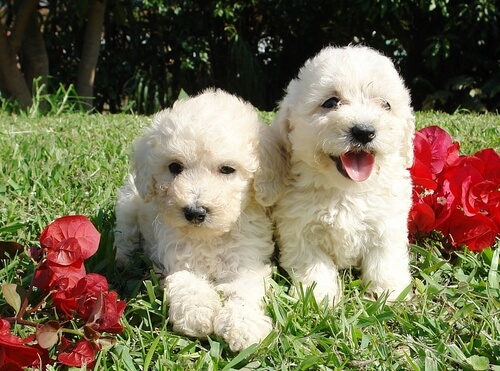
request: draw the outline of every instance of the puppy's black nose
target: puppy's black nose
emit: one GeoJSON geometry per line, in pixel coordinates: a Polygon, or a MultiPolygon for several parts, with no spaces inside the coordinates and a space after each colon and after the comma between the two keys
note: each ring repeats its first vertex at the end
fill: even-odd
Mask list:
{"type": "Polygon", "coordinates": [[[353,126],[350,130],[351,135],[354,140],[360,143],[365,144],[366,144],[370,142],[374,139],[376,135],[376,131],[374,127],[372,125],[362,124],[358,124],[353,126]]]}
{"type": "Polygon", "coordinates": [[[203,207],[199,206],[193,206],[195,207],[188,206],[190,207],[185,207],[183,210],[185,218],[188,221],[195,224],[199,224],[205,221],[207,214],[207,209],[203,207]]]}

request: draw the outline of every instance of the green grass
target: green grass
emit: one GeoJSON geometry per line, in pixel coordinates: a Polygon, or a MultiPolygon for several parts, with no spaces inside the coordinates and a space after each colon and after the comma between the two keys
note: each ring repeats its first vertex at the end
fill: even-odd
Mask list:
{"type": "MultiPolygon", "coordinates": [[[[289,283],[277,271],[267,308],[275,323],[274,331],[260,344],[251,347],[238,355],[232,354],[221,339],[195,340],[174,334],[167,322],[167,310],[164,297],[146,259],[138,255],[138,264],[125,272],[114,268],[113,235],[115,193],[127,171],[128,155],[132,141],[148,123],[148,118],[129,115],[98,115],[66,114],[46,117],[10,116],[0,115],[0,240],[14,240],[26,246],[35,244],[42,229],[56,217],[69,214],[88,215],[102,234],[99,251],[88,263],[88,270],[103,274],[128,302],[123,322],[125,329],[115,345],[100,352],[96,364],[97,370],[224,370],[235,369],[288,370],[322,369],[355,370],[500,370],[500,335],[499,244],[477,255],[463,250],[445,261],[435,243],[412,247],[412,270],[416,295],[412,301],[387,306],[382,298],[375,302],[363,299],[363,288],[355,272],[343,271],[344,298],[332,311],[313,300],[310,292],[304,293],[299,301],[288,296],[289,283]]],[[[487,146],[500,150],[500,115],[446,115],[435,113],[418,113],[417,126],[439,125],[448,130],[461,144],[461,153],[472,153],[487,146]]],[[[28,283],[33,270],[26,255],[21,254],[13,260],[0,265],[0,282],[28,283]]],[[[0,296],[0,315],[8,314],[10,309],[0,296]]],[[[273,116],[265,113],[264,118],[268,120],[273,116]]]]}

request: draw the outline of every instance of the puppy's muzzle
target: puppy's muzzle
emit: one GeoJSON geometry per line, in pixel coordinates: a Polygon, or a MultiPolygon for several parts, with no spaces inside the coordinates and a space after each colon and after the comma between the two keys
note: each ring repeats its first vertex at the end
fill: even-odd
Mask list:
{"type": "Polygon", "coordinates": [[[376,138],[376,130],[372,125],[364,124],[356,124],[349,129],[350,143],[351,149],[339,156],[330,155],[330,157],[335,163],[338,171],[345,177],[354,181],[359,182],[365,181],[371,175],[375,162],[374,154],[369,145],[376,138]]]}
{"type": "Polygon", "coordinates": [[[362,124],[357,124],[352,126],[350,130],[350,134],[353,141],[363,145],[367,144],[374,140],[376,135],[376,130],[372,125],[362,124]]]}
{"type": "Polygon", "coordinates": [[[197,206],[189,206],[184,208],[183,209],[184,215],[186,220],[191,223],[196,224],[200,224],[204,222],[207,216],[208,212],[208,211],[205,207],[197,206]]]}

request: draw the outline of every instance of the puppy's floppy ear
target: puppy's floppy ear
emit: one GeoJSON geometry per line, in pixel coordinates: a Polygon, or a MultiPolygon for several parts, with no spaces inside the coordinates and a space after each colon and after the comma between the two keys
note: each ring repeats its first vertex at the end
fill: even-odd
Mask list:
{"type": "Polygon", "coordinates": [[[271,127],[266,126],[262,126],[260,133],[259,159],[260,165],[254,181],[254,185],[257,201],[265,206],[271,206],[277,201],[285,187],[290,157],[291,148],[291,144],[288,137],[290,130],[288,116],[289,112],[286,97],[280,105],[280,108],[273,121],[271,127]]]}
{"type": "Polygon", "coordinates": [[[156,144],[156,140],[150,131],[143,136],[137,139],[135,143],[135,150],[132,157],[132,169],[135,176],[135,185],[140,196],[147,202],[151,201],[155,193],[155,183],[151,166],[151,150],[156,144]]]}
{"type": "Polygon", "coordinates": [[[414,157],[414,142],[413,144],[415,129],[415,117],[413,113],[414,112],[410,112],[409,116],[406,120],[405,134],[402,145],[401,150],[401,154],[405,161],[405,167],[409,168],[413,165],[414,157]]]}
{"type": "Polygon", "coordinates": [[[285,99],[281,102],[280,107],[274,119],[271,127],[276,137],[280,144],[284,149],[286,153],[287,157],[289,157],[291,153],[291,143],[289,139],[290,130],[291,132],[289,119],[290,109],[288,103],[287,96],[285,99]]]}
{"type": "Polygon", "coordinates": [[[262,124],[259,130],[259,145],[258,150],[259,162],[259,166],[254,178],[254,187],[256,194],[256,198],[259,203],[264,206],[272,206],[278,199],[284,188],[284,184],[287,172],[287,158],[284,146],[277,134],[272,128],[266,125],[262,124]]]}

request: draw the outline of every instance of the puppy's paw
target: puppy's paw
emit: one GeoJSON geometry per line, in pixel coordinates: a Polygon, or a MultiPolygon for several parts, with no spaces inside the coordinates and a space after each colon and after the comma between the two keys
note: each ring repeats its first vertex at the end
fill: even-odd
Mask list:
{"type": "Polygon", "coordinates": [[[181,271],[168,276],[164,281],[164,288],[167,292],[167,296],[169,301],[169,321],[172,323],[174,331],[193,337],[204,338],[214,332],[214,320],[221,308],[220,298],[217,292],[204,280],[186,271],[181,271]]]}
{"type": "Polygon", "coordinates": [[[320,283],[322,284],[317,283],[313,289],[313,293],[317,302],[320,303],[324,300],[326,300],[329,306],[332,307],[340,301],[340,289],[339,285],[335,282],[330,282],[326,283],[320,283]]]}
{"type": "Polygon", "coordinates": [[[118,268],[124,268],[128,262],[129,258],[128,255],[117,249],[115,259],[115,263],[118,268]]]}
{"type": "Polygon", "coordinates": [[[169,311],[169,319],[173,326],[174,331],[188,336],[200,338],[205,338],[214,332],[214,319],[220,308],[217,306],[204,305],[200,303],[196,305],[186,305],[177,303],[170,306],[169,311]]]}
{"type": "Polygon", "coordinates": [[[299,289],[295,285],[291,287],[290,295],[296,298],[307,297],[309,290],[312,290],[312,295],[313,293],[315,299],[318,304],[325,300],[327,301],[329,307],[332,307],[340,301],[341,293],[340,287],[339,283],[335,280],[336,281],[324,282],[319,283],[314,281],[312,284],[307,284],[304,282],[301,283],[301,288],[302,294],[299,293],[299,289]]]}
{"type": "Polygon", "coordinates": [[[239,352],[251,345],[261,341],[272,331],[272,321],[270,317],[266,316],[261,308],[250,308],[249,303],[241,302],[228,302],[220,311],[214,322],[214,329],[215,333],[223,338],[227,343],[232,352],[239,352]]]}
{"type": "MultiPolygon", "coordinates": [[[[387,288],[378,286],[374,287],[370,286],[364,296],[366,299],[374,301],[378,300],[381,296],[386,296],[386,300],[387,304],[391,304],[397,301],[397,300],[403,291],[407,288],[399,286],[395,288],[387,288]]],[[[410,290],[401,300],[407,301],[413,299],[413,292],[410,290]]]]}

